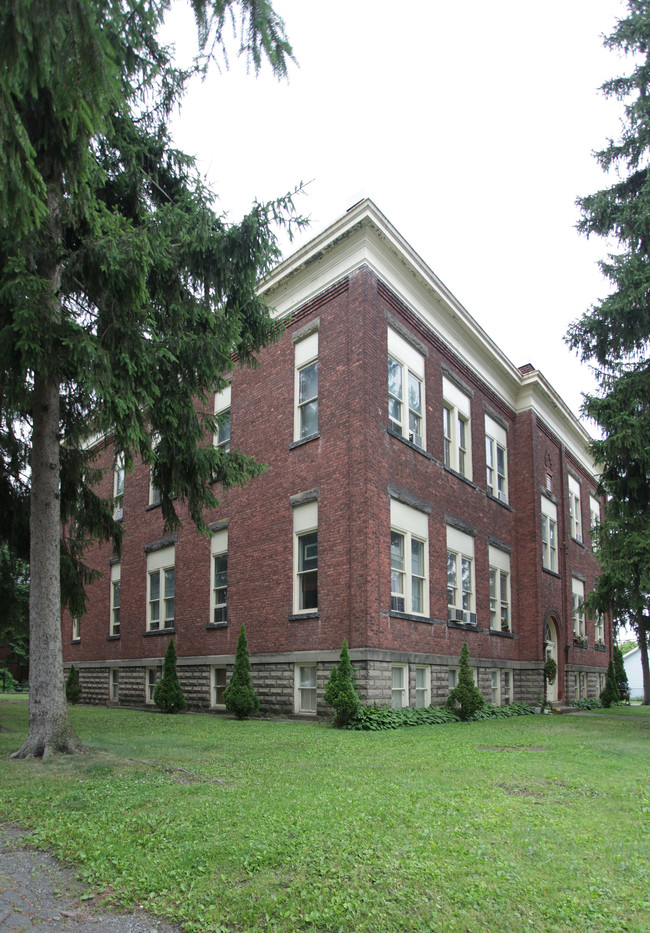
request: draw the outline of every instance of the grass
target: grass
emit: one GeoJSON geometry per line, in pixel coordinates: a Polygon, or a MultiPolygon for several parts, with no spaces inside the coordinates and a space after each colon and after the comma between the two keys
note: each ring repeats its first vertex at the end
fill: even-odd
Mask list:
{"type": "Polygon", "coordinates": [[[26,731],[26,704],[0,701],[0,781],[0,818],[30,825],[36,843],[75,863],[81,876],[115,905],[141,904],[162,917],[182,922],[188,933],[278,931],[365,933],[408,931],[573,931],[641,933],[650,927],[650,866],[646,857],[650,818],[650,709],[635,707],[582,715],[520,717],[479,723],[426,726],[380,733],[339,732],[321,724],[233,720],[197,715],[170,717],[135,711],[84,707],[70,709],[75,728],[92,751],[81,757],[44,762],[10,762],[8,753],[20,745],[26,731]]]}

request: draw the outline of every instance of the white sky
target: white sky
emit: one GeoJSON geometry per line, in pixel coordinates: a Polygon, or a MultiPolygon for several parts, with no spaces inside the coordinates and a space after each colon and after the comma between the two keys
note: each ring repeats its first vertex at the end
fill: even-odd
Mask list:
{"type": "MultiPolygon", "coordinates": [[[[562,343],[567,326],[608,290],[595,264],[606,253],[606,243],[579,236],[574,227],[578,217],[575,198],[608,185],[591,153],[618,132],[622,104],[604,99],[597,89],[607,79],[625,72],[629,64],[602,48],[602,38],[627,11],[623,0],[547,0],[543,5],[514,0],[327,0],[274,0],[298,59],[287,81],[278,83],[267,68],[257,79],[232,57],[230,72],[213,71],[205,83],[193,86],[173,127],[177,146],[195,155],[231,220],[238,220],[254,199],[269,200],[304,182],[311,182],[296,204],[312,221],[304,239],[314,236],[361,197],[369,196],[517,367],[528,362],[540,369],[576,414],[584,391],[593,389],[591,374],[562,343]]],[[[186,7],[170,23],[180,53],[185,32],[191,33],[191,15],[186,7]]]]}

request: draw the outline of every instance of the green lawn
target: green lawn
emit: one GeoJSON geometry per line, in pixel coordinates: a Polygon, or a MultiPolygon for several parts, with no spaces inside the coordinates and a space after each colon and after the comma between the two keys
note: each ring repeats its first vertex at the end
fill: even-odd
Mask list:
{"type": "Polygon", "coordinates": [[[35,830],[37,842],[78,864],[80,875],[117,904],[142,904],[156,914],[183,922],[187,931],[311,931],[356,933],[418,931],[572,931],[643,933],[650,928],[650,708],[634,708],[626,713],[523,717],[479,723],[427,726],[380,733],[337,732],[325,725],[274,721],[243,722],[194,714],[172,717],[135,711],[73,707],[74,726],[92,751],[86,756],[43,763],[9,761],[6,755],[21,744],[26,728],[26,704],[1,699],[0,766],[0,819],[23,821],[35,830]]]}

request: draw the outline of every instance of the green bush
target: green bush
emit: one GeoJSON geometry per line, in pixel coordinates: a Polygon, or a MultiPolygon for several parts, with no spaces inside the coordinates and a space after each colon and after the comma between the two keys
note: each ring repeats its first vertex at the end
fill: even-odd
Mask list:
{"type": "Polygon", "coordinates": [[[176,664],[177,657],[173,639],[169,643],[164,660],[162,677],[154,691],[153,699],[157,707],[164,713],[174,714],[186,708],[186,704],[183,692],[178,679],[176,664]]]}
{"type": "Polygon", "coordinates": [[[359,709],[361,705],[360,698],[356,688],[355,677],[355,671],[350,662],[347,640],[344,638],[339,664],[334,666],[325,688],[324,701],[335,709],[334,725],[339,728],[343,727],[359,709]]]}
{"type": "Polygon", "coordinates": [[[2,685],[4,685],[4,692],[15,692],[18,685],[18,683],[8,669],[3,667],[0,671],[0,689],[2,689],[2,685]]]}
{"type": "Polygon", "coordinates": [[[469,717],[467,721],[483,721],[492,719],[507,718],[524,715],[534,715],[534,707],[524,703],[516,703],[508,706],[497,707],[486,704],[473,715],[469,717]]]}
{"type": "Polygon", "coordinates": [[[603,707],[602,701],[598,698],[584,698],[576,701],[574,706],[581,710],[585,710],[598,709],[603,707]]]}
{"type": "Polygon", "coordinates": [[[252,685],[251,674],[251,668],[244,625],[242,625],[238,639],[233,673],[229,683],[224,692],[224,702],[227,709],[239,719],[243,719],[259,712],[259,700],[252,685]]]}
{"type": "Polygon", "coordinates": [[[398,728],[404,726],[414,726],[458,722],[458,717],[444,708],[431,706],[426,708],[419,708],[407,707],[395,710],[389,707],[379,706],[361,706],[355,714],[349,719],[344,728],[357,731],[381,731],[398,728]]]}
{"type": "Polygon", "coordinates": [[[600,699],[603,707],[608,708],[614,703],[620,701],[620,694],[618,689],[613,661],[611,659],[608,666],[606,681],[606,686],[600,695],[600,699]]]}
{"type": "Polygon", "coordinates": [[[462,721],[466,721],[485,705],[484,699],[474,682],[469,659],[468,643],[464,642],[462,648],[459,662],[458,685],[450,693],[444,706],[459,717],[462,721]]]}
{"type": "Polygon", "coordinates": [[[82,692],[78,671],[72,663],[69,671],[65,686],[66,695],[66,699],[68,703],[74,704],[78,703],[82,692]]]}
{"type": "Polygon", "coordinates": [[[614,645],[614,666],[617,685],[623,684],[629,689],[629,683],[623,659],[623,654],[621,649],[618,645],[614,645]]]}

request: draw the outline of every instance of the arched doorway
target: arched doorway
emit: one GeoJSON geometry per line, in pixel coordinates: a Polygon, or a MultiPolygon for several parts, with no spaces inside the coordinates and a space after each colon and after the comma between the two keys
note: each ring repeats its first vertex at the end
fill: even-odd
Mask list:
{"type": "MultiPolygon", "coordinates": [[[[544,661],[553,658],[558,665],[558,628],[554,619],[550,617],[545,621],[544,632],[544,661]]],[[[558,691],[559,669],[554,684],[547,684],[547,700],[550,702],[557,702],[558,698],[558,691]]]]}

